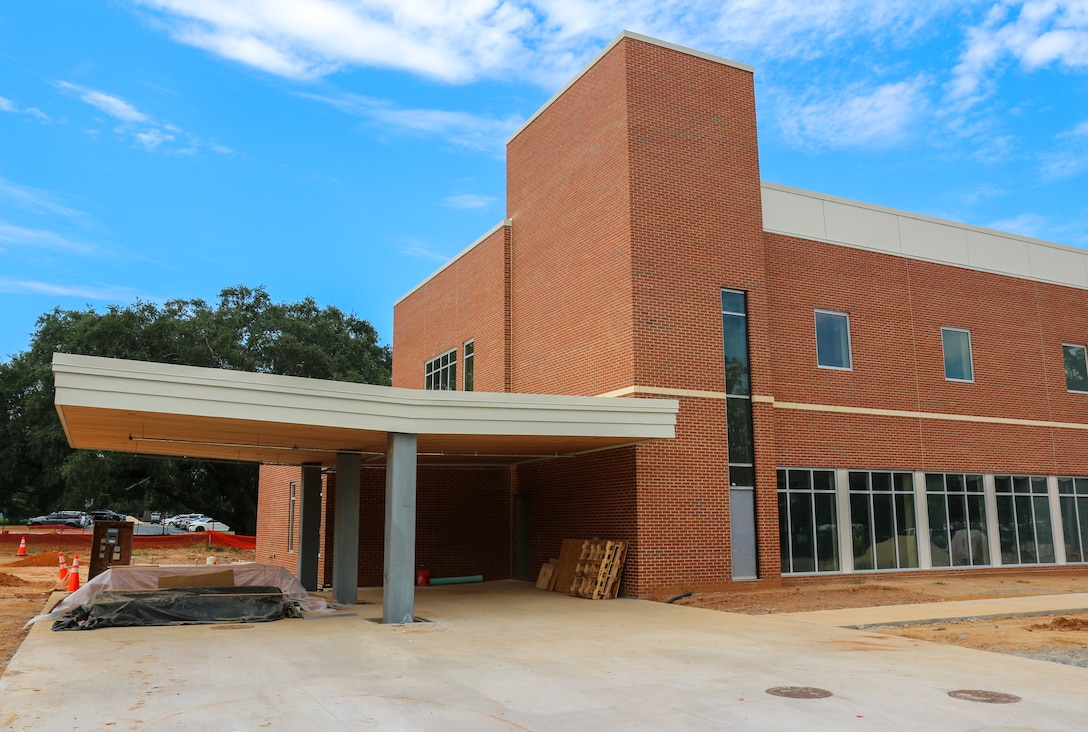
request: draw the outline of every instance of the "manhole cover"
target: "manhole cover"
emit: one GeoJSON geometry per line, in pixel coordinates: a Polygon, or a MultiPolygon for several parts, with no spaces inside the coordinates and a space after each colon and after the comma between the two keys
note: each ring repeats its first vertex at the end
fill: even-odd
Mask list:
{"type": "Polygon", "coordinates": [[[812,687],[784,686],[782,687],[773,687],[766,690],[766,693],[777,696],[782,697],[798,699],[817,699],[826,698],[832,696],[832,692],[823,689],[812,687]]]}
{"type": "Polygon", "coordinates": [[[998,704],[1003,704],[1016,703],[1021,701],[1020,697],[1014,695],[992,691],[980,690],[955,690],[948,692],[949,696],[957,699],[979,703],[998,704]]]}

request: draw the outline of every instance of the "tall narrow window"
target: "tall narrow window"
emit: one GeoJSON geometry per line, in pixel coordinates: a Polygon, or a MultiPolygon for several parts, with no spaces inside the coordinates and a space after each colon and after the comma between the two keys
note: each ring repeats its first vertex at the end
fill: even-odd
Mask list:
{"type": "Polygon", "coordinates": [[[748,327],[745,292],[730,290],[721,290],[724,366],[725,371],[728,478],[730,490],[730,507],[732,566],[733,580],[752,579],[757,577],[757,552],[754,489],[755,481],[754,458],[754,441],[749,370],[748,327]]]}
{"type": "Polygon", "coordinates": [[[962,329],[942,327],[941,332],[944,358],[945,374],[947,380],[970,382],[974,380],[973,373],[970,331],[962,329]]]}
{"type": "Polygon", "coordinates": [[[296,520],[297,502],[297,484],[291,481],[289,492],[289,506],[287,547],[289,553],[294,551],[295,547],[296,520]]]}
{"type": "Polygon", "coordinates": [[[859,570],[917,568],[918,560],[913,475],[905,472],[849,471],[850,515],[854,569],[859,570]]]}
{"type": "Polygon", "coordinates": [[[432,390],[456,390],[457,350],[453,349],[425,363],[425,389],[432,390]]]}
{"type": "Polygon", "coordinates": [[[1088,562],[1088,478],[1058,477],[1059,500],[1067,562],[1078,563],[1088,562]]]}
{"type": "Polygon", "coordinates": [[[474,340],[470,340],[464,343],[463,349],[464,371],[464,391],[474,391],[474,340]]]}
{"type": "Polygon", "coordinates": [[[999,475],[994,477],[1002,565],[1054,563],[1055,559],[1048,492],[1046,478],[1041,476],[1017,476],[999,475]]]}
{"type": "Polygon", "coordinates": [[[982,475],[961,474],[927,473],[925,477],[932,563],[934,567],[990,565],[986,514],[982,475]]]}
{"type": "Polygon", "coordinates": [[[840,569],[836,499],[835,472],[830,470],[778,469],[777,474],[782,574],[822,572],[836,572],[840,569]]]}
{"type": "Polygon", "coordinates": [[[1075,392],[1088,393],[1088,358],[1086,358],[1086,347],[1082,345],[1063,344],[1063,357],[1068,391],[1075,392]]]}
{"type": "Polygon", "coordinates": [[[849,316],[845,313],[820,310],[815,310],[815,324],[818,367],[847,370],[852,369],[849,322],[849,316]]]}

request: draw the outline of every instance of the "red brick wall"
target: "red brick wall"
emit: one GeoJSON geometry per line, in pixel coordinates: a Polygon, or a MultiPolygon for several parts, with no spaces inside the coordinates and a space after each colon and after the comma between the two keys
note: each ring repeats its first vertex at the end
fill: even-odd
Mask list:
{"type": "MultiPolygon", "coordinates": [[[[1088,424],[1088,397],[1067,392],[1060,343],[1088,340],[1088,293],[1075,289],[767,233],[776,400],[788,402],[1088,424]],[[813,312],[816,308],[849,312],[853,370],[839,371],[817,368],[813,312]],[[945,380],[940,327],[966,328],[971,332],[974,384],[945,380]]],[[[1088,430],[798,411],[775,409],[778,464],[785,466],[885,468],[953,471],[1088,474],[1088,430]]]]}
{"type": "Polygon", "coordinates": [[[256,562],[283,567],[297,576],[298,562],[297,546],[298,528],[296,512],[295,537],[295,552],[289,552],[287,535],[290,487],[291,482],[296,483],[298,500],[301,501],[301,468],[292,466],[260,465],[259,478],[256,548],[256,562]]]}
{"type": "Polygon", "coordinates": [[[630,385],[633,377],[631,274],[627,108],[625,58],[629,43],[622,41],[507,144],[507,199],[512,228],[512,391],[593,395],[630,385]]]}
{"type": "Polygon", "coordinates": [[[425,362],[456,347],[458,356],[457,389],[464,389],[464,342],[475,340],[474,387],[476,391],[507,391],[507,266],[509,227],[503,226],[479,242],[422,286],[397,304],[394,309],[394,341],[393,386],[423,389],[425,362]]]}
{"type": "MultiPolygon", "coordinates": [[[[440,577],[482,574],[486,580],[509,579],[512,575],[511,523],[512,508],[507,467],[440,469],[419,467],[417,477],[416,567],[429,569],[433,577],[440,577]]],[[[364,467],[361,472],[360,494],[359,563],[359,586],[382,586],[384,565],[385,469],[364,467]]],[[[326,583],[331,581],[331,541],[326,541],[326,554],[330,559],[326,583]]],[[[328,503],[330,509],[334,507],[333,498],[328,503]]]]}
{"type": "MultiPolygon", "coordinates": [[[[720,290],[735,288],[747,293],[751,377],[754,393],[769,393],[774,389],[767,326],[767,293],[753,77],[749,71],[633,40],[628,47],[628,79],[633,247],[635,383],[644,386],[724,392],[720,290]]],[[[676,440],[638,448],[639,556],[653,557],[653,568],[638,570],[637,594],[695,586],[721,585],[731,580],[728,457],[724,400],[682,399],[676,440]]],[[[774,468],[774,422],[767,410],[755,409],[758,549],[761,576],[774,578],[779,573],[774,468]]]]}
{"type": "MultiPolygon", "coordinates": [[[[637,541],[637,502],[635,484],[635,448],[621,448],[579,456],[527,463],[516,467],[516,492],[529,494],[531,522],[531,571],[534,578],[543,563],[559,556],[563,538],[594,538],[637,541]]],[[[629,595],[638,582],[639,560],[636,552],[629,550],[624,573],[623,593],[629,595]]]]}

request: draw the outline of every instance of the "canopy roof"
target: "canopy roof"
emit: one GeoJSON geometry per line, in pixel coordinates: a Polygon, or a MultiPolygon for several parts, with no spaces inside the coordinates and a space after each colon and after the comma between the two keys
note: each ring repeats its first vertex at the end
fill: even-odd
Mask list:
{"type": "Polygon", "coordinates": [[[504,464],[610,448],[674,436],[677,400],[417,390],[294,377],[55,353],[52,361],[56,388],[55,404],[72,447],[141,454],[285,464],[334,464],[338,453],[361,453],[363,461],[384,462],[388,432],[418,434],[419,464],[504,464]]]}

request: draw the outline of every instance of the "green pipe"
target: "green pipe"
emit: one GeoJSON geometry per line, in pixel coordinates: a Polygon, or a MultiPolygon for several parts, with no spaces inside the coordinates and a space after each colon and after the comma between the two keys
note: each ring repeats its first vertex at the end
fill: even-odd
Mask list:
{"type": "Polygon", "coordinates": [[[444,585],[451,584],[474,583],[483,581],[483,575],[472,575],[470,576],[465,576],[441,578],[431,578],[429,582],[430,585],[444,585]]]}

